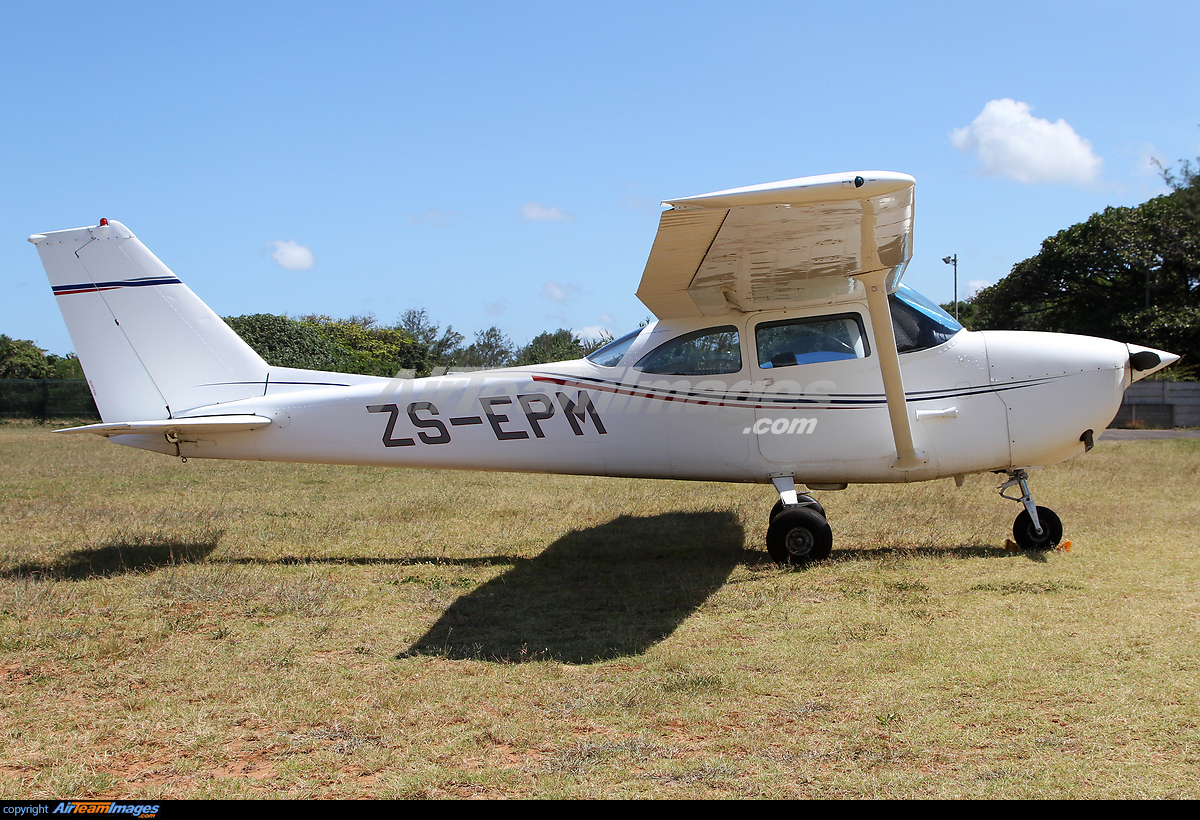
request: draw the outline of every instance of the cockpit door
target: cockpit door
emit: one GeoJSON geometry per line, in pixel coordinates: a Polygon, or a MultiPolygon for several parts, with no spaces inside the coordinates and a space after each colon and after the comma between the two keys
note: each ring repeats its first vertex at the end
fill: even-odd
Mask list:
{"type": "Polygon", "coordinates": [[[751,319],[746,330],[752,357],[751,365],[757,397],[753,432],[761,455],[772,464],[794,465],[797,480],[802,481],[806,474],[825,474],[853,462],[874,461],[894,450],[877,362],[872,354],[865,310],[852,303],[837,311],[778,314],[762,314],[751,319]]]}

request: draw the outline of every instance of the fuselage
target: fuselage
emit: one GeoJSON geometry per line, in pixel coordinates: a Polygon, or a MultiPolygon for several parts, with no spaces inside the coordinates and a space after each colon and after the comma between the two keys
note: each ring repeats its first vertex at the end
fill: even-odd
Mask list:
{"type": "Polygon", "coordinates": [[[954,325],[922,340],[917,328],[900,359],[913,442],[925,461],[915,469],[895,469],[896,452],[866,302],[839,301],[836,305],[656,322],[614,345],[616,352],[574,361],[410,380],[358,378],[344,387],[306,387],[304,378],[267,378],[260,397],[182,411],[176,417],[249,414],[271,418],[271,425],[253,431],[182,436],[172,442],[159,435],[117,435],[120,443],[192,458],[223,458],[749,482],[766,482],[774,475],[794,475],[797,482],[812,485],[914,481],[986,471],[1045,466],[1085,452],[1091,437],[1110,423],[1132,378],[1129,345],[1107,340],[1057,334],[963,330],[954,325]]]}

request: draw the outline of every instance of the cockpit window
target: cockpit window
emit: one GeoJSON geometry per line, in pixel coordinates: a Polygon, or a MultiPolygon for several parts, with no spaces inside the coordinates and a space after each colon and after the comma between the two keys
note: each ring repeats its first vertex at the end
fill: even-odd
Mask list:
{"type": "Polygon", "coordinates": [[[898,352],[905,353],[928,349],[946,342],[964,328],[939,307],[907,286],[901,285],[899,289],[889,297],[890,310],[895,333],[898,352]]]}
{"type": "Polygon", "coordinates": [[[742,365],[738,328],[731,326],[715,327],[683,335],[667,342],[645,356],[637,365],[637,369],[650,374],[698,376],[733,373],[740,372],[742,365]]]}
{"type": "Polygon", "coordinates": [[[607,344],[586,356],[588,360],[600,366],[607,367],[614,367],[618,365],[632,344],[640,334],[643,329],[639,328],[607,344]]]}
{"type": "Polygon", "coordinates": [[[856,314],[835,315],[773,322],[757,325],[755,332],[759,367],[764,369],[866,357],[869,353],[860,317],[856,314]]]}

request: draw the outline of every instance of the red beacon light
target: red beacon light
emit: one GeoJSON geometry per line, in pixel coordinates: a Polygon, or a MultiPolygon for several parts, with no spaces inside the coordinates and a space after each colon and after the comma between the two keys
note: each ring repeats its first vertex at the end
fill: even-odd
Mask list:
{"type": "Polygon", "coordinates": [[[100,226],[108,226],[108,220],[105,218],[101,218],[101,219],[99,223],[100,226]]]}

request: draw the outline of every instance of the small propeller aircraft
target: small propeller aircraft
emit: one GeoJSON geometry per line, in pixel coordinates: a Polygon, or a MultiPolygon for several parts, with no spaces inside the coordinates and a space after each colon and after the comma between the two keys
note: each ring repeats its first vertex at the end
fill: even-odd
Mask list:
{"type": "Polygon", "coordinates": [[[1028,472],[1085,453],[1119,409],[1125,387],[1179,358],[1164,352],[1097,338],[1035,332],[967,331],[937,306],[900,283],[912,250],[914,178],[898,173],[865,171],[803,178],[669,200],[636,293],[658,319],[579,360],[407,380],[271,367],[120,223],[103,219],[95,226],[32,235],[104,421],[59,432],[100,434],[119,443],[181,457],[555,473],[773,484],[780,497],[768,521],[767,548],[775,561],[799,564],[829,556],[833,538],[822,507],[807,491],[844,489],[850,483],[915,482],[991,471],[1006,476],[998,492],[1023,505],[1012,532],[1024,549],[1052,549],[1063,535],[1055,513],[1033,503],[1028,472]]]}

